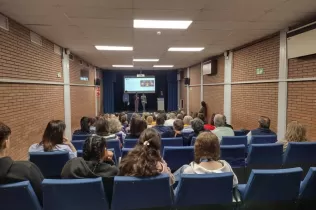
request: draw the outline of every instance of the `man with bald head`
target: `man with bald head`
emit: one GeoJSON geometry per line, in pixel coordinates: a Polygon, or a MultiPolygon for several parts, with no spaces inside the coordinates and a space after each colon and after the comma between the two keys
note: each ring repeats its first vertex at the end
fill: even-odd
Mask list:
{"type": "Polygon", "coordinates": [[[248,144],[250,144],[251,137],[255,135],[276,135],[276,133],[271,130],[270,129],[270,120],[269,118],[264,116],[260,116],[259,121],[258,119],[259,128],[252,130],[247,134],[248,140],[248,144]]]}
{"type": "Polygon", "coordinates": [[[226,119],[224,115],[220,114],[216,114],[214,118],[214,124],[216,128],[212,131],[218,138],[219,142],[221,142],[223,136],[234,136],[234,132],[231,128],[226,126],[226,119]]]}

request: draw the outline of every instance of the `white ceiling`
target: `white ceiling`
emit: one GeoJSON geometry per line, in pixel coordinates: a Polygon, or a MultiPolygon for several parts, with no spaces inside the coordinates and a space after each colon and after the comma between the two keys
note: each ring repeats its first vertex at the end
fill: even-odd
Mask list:
{"type": "MultiPolygon", "coordinates": [[[[25,25],[32,30],[49,39],[63,47],[68,48],[75,54],[101,68],[109,68],[114,64],[132,64],[132,58],[160,58],[159,62],[154,64],[173,64],[177,68],[187,67],[203,60],[208,57],[219,54],[225,51],[242,45],[276,32],[297,23],[306,18],[315,17],[316,13],[316,0],[0,0],[0,12],[25,25]],[[157,29],[133,29],[133,19],[193,20],[192,25],[186,30],[161,30],[162,34],[157,36],[157,29]],[[134,46],[134,52],[122,52],[98,51],[93,47],[97,45],[125,45],[134,46]],[[184,52],[168,52],[167,49],[172,46],[205,47],[205,51],[192,53],[184,52]]],[[[154,63],[134,63],[135,68],[150,69],[154,63]]]]}

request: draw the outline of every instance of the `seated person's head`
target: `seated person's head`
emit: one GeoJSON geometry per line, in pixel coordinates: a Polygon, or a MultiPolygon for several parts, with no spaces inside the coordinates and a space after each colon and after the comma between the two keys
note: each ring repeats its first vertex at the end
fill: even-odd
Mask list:
{"type": "Polygon", "coordinates": [[[110,134],[115,134],[121,131],[122,131],[122,125],[118,119],[109,119],[109,130],[110,134]]]}
{"type": "Polygon", "coordinates": [[[100,136],[106,136],[110,135],[109,119],[100,118],[95,124],[96,128],[96,134],[100,136]]]}
{"type": "Polygon", "coordinates": [[[140,118],[132,118],[130,126],[130,134],[133,136],[138,138],[141,134],[147,127],[147,122],[140,118]]]}
{"type": "Polygon", "coordinates": [[[191,122],[191,126],[193,130],[196,134],[198,134],[203,131],[204,131],[204,123],[201,119],[197,118],[193,119],[191,122]]]}
{"type": "Polygon", "coordinates": [[[90,121],[88,117],[82,117],[80,121],[81,129],[82,132],[86,132],[89,133],[90,131],[90,121]]]}
{"type": "Polygon", "coordinates": [[[96,122],[96,118],[94,116],[93,118],[89,118],[89,124],[90,126],[94,126],[95,122],[96,122]]]}
{"type": "Polygon", "coordinates": [[[170,113],[169,115],[169,119],[176,119],[176,117],[175,113],[170,113]]]}
{"type": "Polygon", "coordinates": [[[150,125],[153,123],[153,116],[148,116],[147,119],[147,124],[150,125]]]}
{"type": "Polygon", "coordinates": [[[165,121],[165,115],[161,114],[158,114],[156,121],[156,124],[162,126],[160,125],[164,125],[165,121]]]}
{"type": "Polygon", "coordinates": [[[107,150],[106,149],[106,140],[103,138],[99,136],[89,136],[91,137],[87,138],[83,146],[83,159],[87,161],[91,161],[100,162],[108,160],[106,159],[111,159],[111,153],[108,154],[107,150]]]}
{"type": "Polygon", "coordinates": [[[121,124],[123,124],[127,122],[127,117],[125,113],[124,115],[122,115],[120,116],[120,120],[121,124]]]}
{"type": "Polygon", "coordinates": [[[163,161],[160,154],[161,143],[161,139],[159,133],[154,129],[148,127],[141,135],[136,145],[122,160],[120,164],[120,171],[119,175],[138,176],[144,177],[147,176],[154,176],[159,175],[161,171],[157,167],[157,162],[163,161]]]}
{"type": "Polygon", "coordinates": [[[224,127],[226,123],[225,124],[225,119],[224,115],[220,114],[216,114],[214,118],[214,125],[217,127],[224,127]]]}
{"type": "Polygon", "coordinates": [[[260,116],[259,121],[258,119],[259,127],[260,128],[269,129],[270,127],[270,120],[269,118],[264,116],[260,116]]]}
{"type": "Polygon", "coordinates": [[[177,120],[174,121],[173,126],[174,130],[177,131],[182,131],[184,127],[184,124],[182,120],[177,119],[177,120]]]}
{"type": "Polygon", "coordinates": [[[203,122],[205,119],[205,117],[203,113],[198,113],[198,118],[202,120],[203,122]]]}
{"type": "Polygon", "coordinates": [[[183,120],[184,125],[190,125],[192,120],[194,119],[190,116],[185,116],[183,120]]]}
{"type": "Polygon", "coordinates": [[[10,143],[11,129],[5,124],[1,122],[0,123],[0,156],[4,156],[6,152],[6,150],[10,148],[10,143]]]}
{"type": "Polygon", "coordinates": [[[157,119],[156,115],[151,116],[153,117],[153,122],[156,122],[157,119]]]}
{"type": "Polygon", "coordinates": [[[291,121],[287,126],[285,137],[285,140],[289,142],[303,142],[307,141],[306,133],[306,129],[305,126],[300,123],[296,121],[291,121]]]}
{"type": "Polygon", "coordinates": [[[183,120],[183,115],[182,114],[178,114],[177,117],[177,119],[182,120],[183,120]]]}
{"type": "Polygon", "coordinates": [[[151,115],[147,112],[145,113],[143,113],[142,118],[146,121],[148,116],[151,115]]]}
{"type": "Polygon", "coordinates": [[[204,132],[200,134],[197,136],[194,147],[194,153],[195,157],[194,159],[196,163],[200,163],[202,159],[212,160],[215,161],[219,160],[220,156],[220,144],[216,135],[210,132],[204,132]]]}
{"type": "Polygon", "coordinates": [[[53,120],[48,123],[43,135],[42,140],[40,143],[41,146],[42,144],[45,152],[53,150],[57,144],[63,144],[64,138],[64,134],[66,126],[64,122],[60,120],[53,120]]]}

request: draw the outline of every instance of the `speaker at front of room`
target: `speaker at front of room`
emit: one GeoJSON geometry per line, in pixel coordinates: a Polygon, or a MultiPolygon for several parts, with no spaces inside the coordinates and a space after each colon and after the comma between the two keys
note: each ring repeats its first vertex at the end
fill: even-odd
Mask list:
{"type": "Polygon", "coordinates": [[[100,86],[100,79],[98,78],[95,79],[95,84],[96,86],[100,86]]]}
{"type": "Polygon", "coordinates": [[[186,85],[190,85],[190,78],[185,78],[184,81],[185,86],[186,85]]]}

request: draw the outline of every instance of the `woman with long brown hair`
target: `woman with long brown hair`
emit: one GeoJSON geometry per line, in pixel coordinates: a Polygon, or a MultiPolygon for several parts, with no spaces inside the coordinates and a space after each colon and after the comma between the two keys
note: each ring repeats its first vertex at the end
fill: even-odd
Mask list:
{"type": "Polygon", "coordinates": [[[73,158],[77,157],[77,152],[75,148],[71,142],[64,135],[64,133],[66,126],[64,122],[60,120],[53,120],[48,123],[43,135],[42,140],[39,144],[34,144],[29,148],[29,152],[42,152],[63,151],[68,151],[70,156],[68,157],[73,158]]]}
{"type": "Polygon", "coordinates": [[[129,152],[122,160],[119,167],[120,172],[119,173],[120,176],[128,176],[147,177],[156,176],[162,173],[166,173],[170,175],[170,181],[172,185],[174,182],[174,177],[171,172],[166,163],[162,158],[160,154],[161,142],[161,138],[159,134],[156,130],[152,128],[148,128],[142,133],[137,144],[134,149],[129,152]]]}

